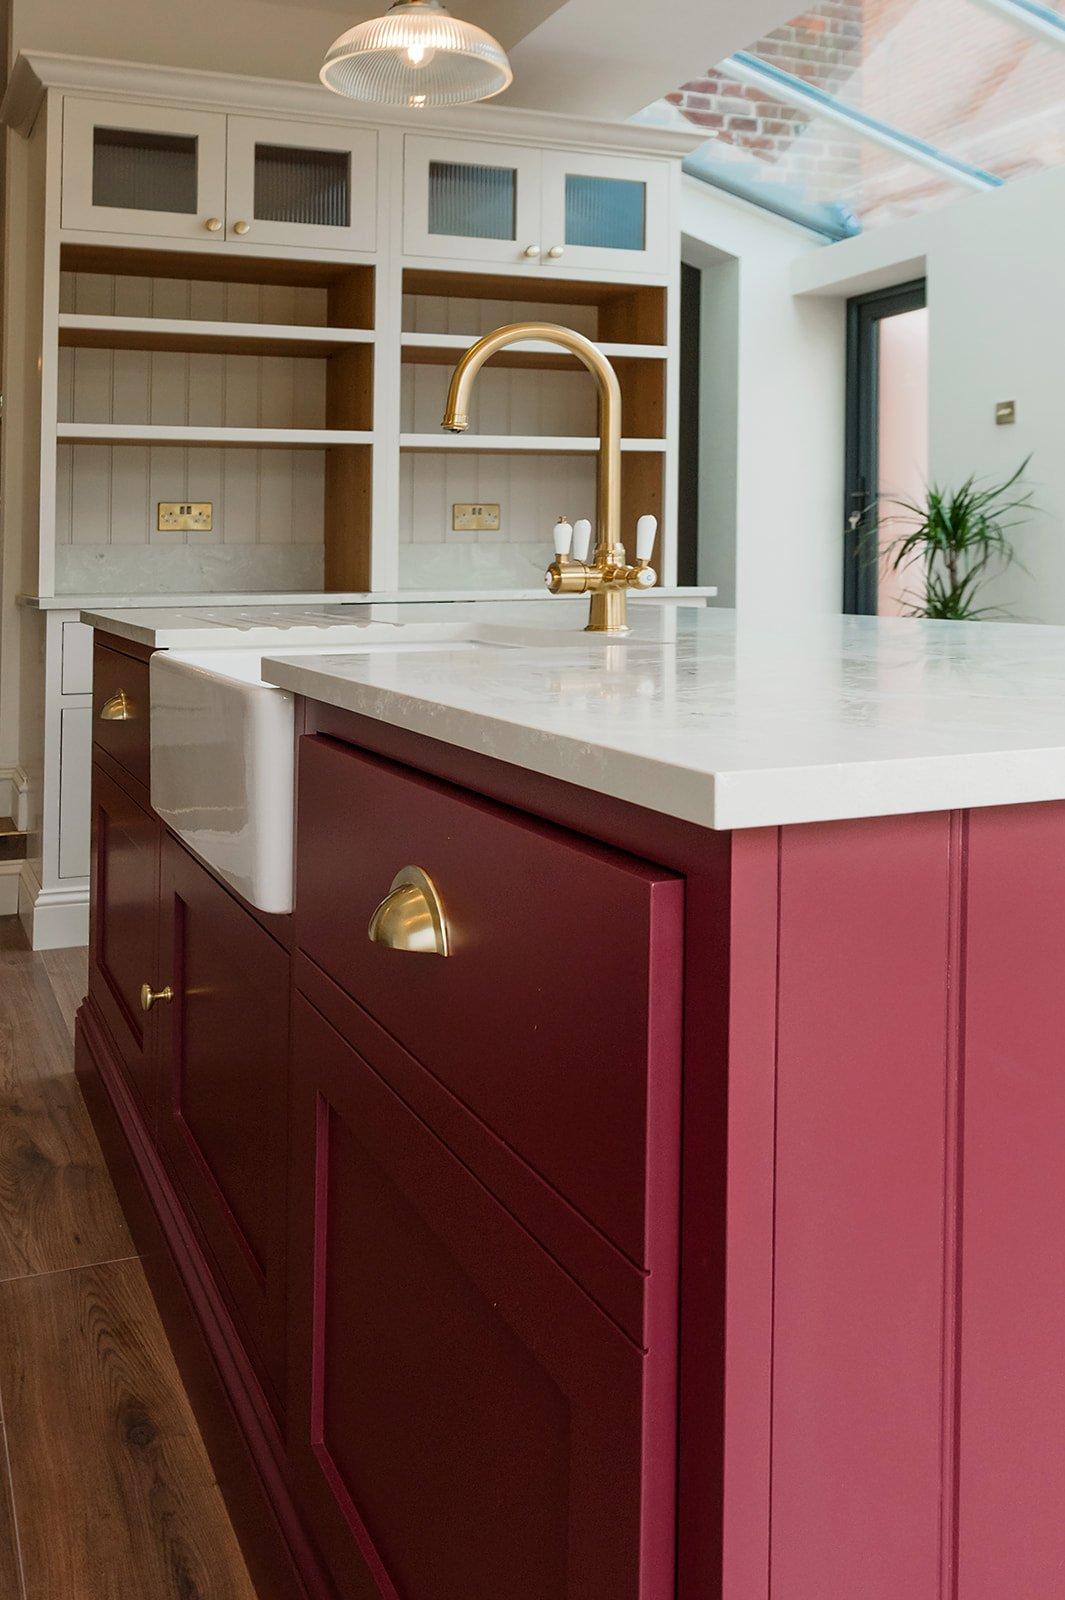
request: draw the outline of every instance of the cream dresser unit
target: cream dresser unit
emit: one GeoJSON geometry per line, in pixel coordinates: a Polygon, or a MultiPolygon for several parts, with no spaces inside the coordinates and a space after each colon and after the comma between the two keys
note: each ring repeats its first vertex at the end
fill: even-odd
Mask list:
{"type": "Polygon", "coordinates": [[[23,876],[23,911],[38,946],[76,942],[87,929],[87,778],[92,711],[75,667],[78,604],[98,596],[333,595],[528,589],[538,585],[556,516],[595,516],[595,386],[576,362],[547,346],[514,346],[483,376],[469,434],[445,435],[439,425],[449,368],[476,337],[503,322],[529,318],[576,326],[611,356],[624,392],[624,525],[631,539],[639,515],[654,512],[662,528],[655,562],[665,586],[676,583],[680,160],[696,136],[483,105],[463,112],[368,114],[319,87],[31,53],[18,57],[0,115],[13,131],[6,268],[24,320],[5,350],[7,544],[21,549],[22,725],[39,714],[44,738],[21,737],[37,849],[23,876]],[[168,526],[160,506],[211,506],[192,528],[168,526]],[[498,526],[465,528],[457,506],[499,506],[498,526]]]}

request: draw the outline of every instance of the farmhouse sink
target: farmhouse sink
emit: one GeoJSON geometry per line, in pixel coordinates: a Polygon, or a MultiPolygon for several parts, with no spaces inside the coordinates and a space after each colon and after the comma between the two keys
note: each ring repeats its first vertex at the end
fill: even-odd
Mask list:
{"type": "MultiPolygon", "coordinates": [[[[150,663],[151,737],[151,798],[155,810],[190,848],[252,905],[265,912],[288,913],[294,905],[294,792],[295,766],[294,695],[262,680],[262,657],[278,653],[277,645],[261,649],[219,649],[155,652],[150,663]]],[[[283,650],[287,656],[478,649],[475,641],[444,636],[435,638],[375,640],[356,646],[323,645],[283,650]]]]}

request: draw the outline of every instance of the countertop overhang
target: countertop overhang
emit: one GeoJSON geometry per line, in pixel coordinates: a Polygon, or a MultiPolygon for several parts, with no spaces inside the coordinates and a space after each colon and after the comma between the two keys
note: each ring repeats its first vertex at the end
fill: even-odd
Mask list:
{"type": "MultiPolygon", "coordinates": [[[[958,623],[838,616],[741,620],[727,610],[641,605],[630,605],[633,632],[622,641],[586,634],[572,609],[573,633],[561,628],[562,608],[478,606],[467,635],[496,648],[411,654],[352,652],[264,661],[263,677],[292,692],[705,827],[725,830],[1065,799],[1065,628],[1005,623],[958,623]]],[[[422,621],[436,614],[453,608],[424,607],[422,621]]]]}

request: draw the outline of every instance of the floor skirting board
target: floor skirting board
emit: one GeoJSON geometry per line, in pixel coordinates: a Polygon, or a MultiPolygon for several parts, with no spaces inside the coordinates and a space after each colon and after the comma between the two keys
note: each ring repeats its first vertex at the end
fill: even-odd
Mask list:
{"type": "Polygon", "coordinates": [[[89,893],[87,884],[61,889],[46,889],[42,887],[32,866],[21,862],[17,903],[17,910],[32,949],[43,950],[79,947],[87,945],[89,928],[89,893]]]}

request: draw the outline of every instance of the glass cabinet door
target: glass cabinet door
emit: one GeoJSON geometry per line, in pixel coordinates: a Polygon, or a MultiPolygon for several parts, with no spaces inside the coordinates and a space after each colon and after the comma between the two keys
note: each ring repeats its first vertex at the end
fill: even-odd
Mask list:
{"type": "Polygon", "coordinates": [[[411,255],[493,261],[534,263],[540,258],[540,151],[521,147],[408,135],[405,144],[405,195],[404,250],[411,255]]]}
{"type": "Polygon", "coordinates": [[[543,160],[543,254],[545,266],[593,268],[630,272],[665,272],[669,266],[669,241],[667,233],[669,167],[665,162],[643,161],[619,157],[545,152],[543,160]]]}
{"type": "Polygon", "coordinates": [[[225,210],[225,115],[68,98],[64,102],[62,214],[63,228],[165,236],[222,238],[225,210]]]}
{"type": "Polygon", "coordinates": [[[236,116],[228,118],[227,239],[259,244],[360,251],[374,251],[377,240],[377,134],[373,131],[236,116]]]}

